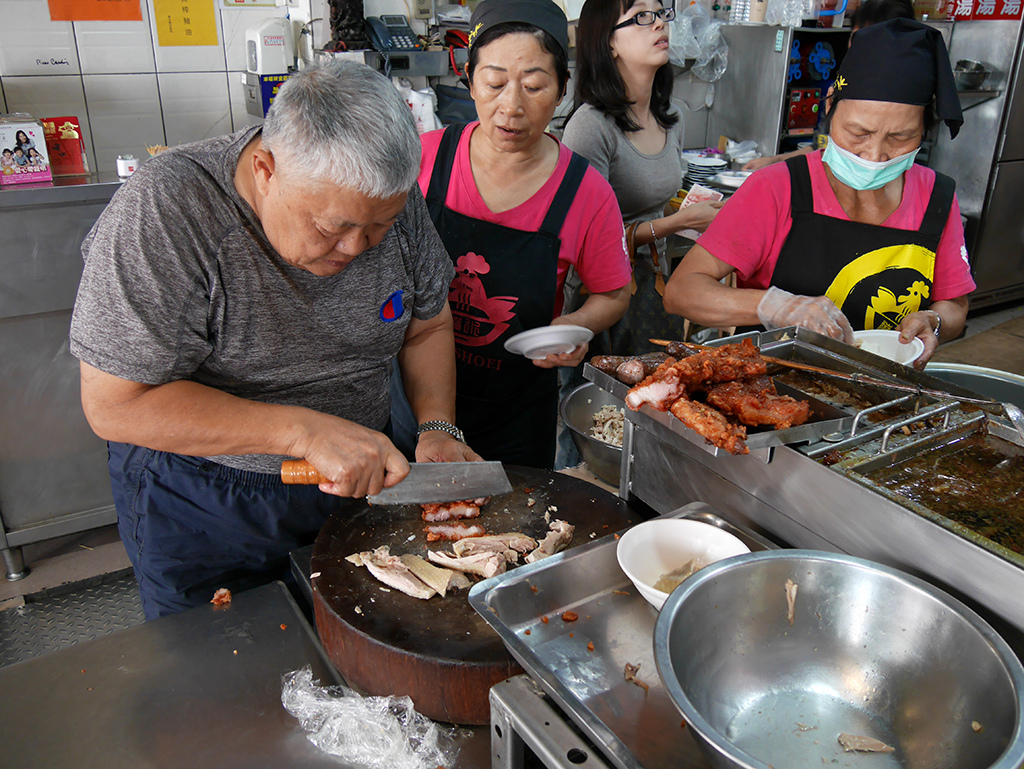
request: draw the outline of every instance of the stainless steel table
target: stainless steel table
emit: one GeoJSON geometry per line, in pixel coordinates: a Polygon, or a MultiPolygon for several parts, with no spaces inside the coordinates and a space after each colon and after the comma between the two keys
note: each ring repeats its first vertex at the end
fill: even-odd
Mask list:
{"type": "MultiPolygon", "coordinates": [[[[310,664],[315,678],[326,684],[341,683],[312,630],[283,584],[276,583],[235,595],[229,607],[203,606],[0,670],[0,765],[7,767],[61,769],[176,767],[230,769],[345,767],[345,763],[316,749],[281,703],[281,675],[310,664]]],[[[489,745],[485,734],[472,742],[462,735],[458,766],[488,767],[489,745]]]]}

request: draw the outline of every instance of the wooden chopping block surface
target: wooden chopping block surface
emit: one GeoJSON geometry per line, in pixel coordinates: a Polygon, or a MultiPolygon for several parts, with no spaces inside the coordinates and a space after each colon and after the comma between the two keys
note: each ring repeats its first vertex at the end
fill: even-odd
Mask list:
{"type": "MultiPolygon", "coordinates": [[[[426,600],[412,598],[377,581],[367,570],[343,559],[349,555],[388,544],[393,555],[412,553],[426,558],[427,549],[450,551],[451,542],[427,543],[420,505],[366,506],[331,516],[319,534],[311,557],[311,572],[317,630],[325,650],[349,685],[371,695],[409,695],[420,713],[433,719],[465,724],[489,724],[489,687],[521,671],[499,638],[469,604],[466,591],[455,591],[426,600]]],[[[541,541],[548,529],[545,513],[576,526],[571,547],[615,532],[639,520],[619,498],[584,481],[550,471],[506,466],[513,492],[494,497],[471,522],[482,524],[489,534],[517,531],[541,541]]]]}

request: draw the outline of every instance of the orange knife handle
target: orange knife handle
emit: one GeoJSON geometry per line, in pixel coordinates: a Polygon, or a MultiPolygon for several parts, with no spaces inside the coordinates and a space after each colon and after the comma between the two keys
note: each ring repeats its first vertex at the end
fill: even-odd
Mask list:
{"type": "Polygon", "coordinates": [[[287,460],[282,462],[281,473],[282,482],[285,484],[300,484],[315,485],[328,482],[330,480],[321,474],[306,460],[287,460]]]}

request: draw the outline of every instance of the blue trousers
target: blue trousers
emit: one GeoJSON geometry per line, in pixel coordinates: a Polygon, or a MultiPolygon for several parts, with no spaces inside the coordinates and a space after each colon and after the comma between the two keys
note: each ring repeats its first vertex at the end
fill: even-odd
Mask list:
{"type": "Polygon", "coordinates": [[[138,580],[145,615],[148,620],[207,603],[219,587],[240,591],[278,579],[289,581],[288,552],[312,543],[330,515],[361,503],[322,493],[316,486],[284,485],[277,475],[240,471],[205,459],[157,451],[128,444],[108,442],[109,467],[120,535],[138,580]]]}

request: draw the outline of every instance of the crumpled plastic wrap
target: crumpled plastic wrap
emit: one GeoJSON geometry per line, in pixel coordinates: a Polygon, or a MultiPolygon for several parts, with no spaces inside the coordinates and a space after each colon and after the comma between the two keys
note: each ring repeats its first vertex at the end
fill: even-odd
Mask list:
{"type": "Polygon", "coordinates": [[[457,750],[452,741],[455,730],[442,728],[416,711],[410,697],[364,697],[348,688],[340,686],[323,686],[313,681],[311,667],[307,666],[282,676],[282,702],[286,710],[298,719],[311,742],[326,753],[340,757],[346,762],[370,769],[430,769],[453,765],[457,750]]]}
{"type": "Polygon", "coordinates": [[[670,61],[680,67],[686,67],[690,60],[694,60],[691,72],[697,77],[707,82],[716,82],[726,71],[728,47],[720,32],[723,22],[712,19],[707,9],[700,2],[691,2],[677,17],[670,26],[670,61]]]}

